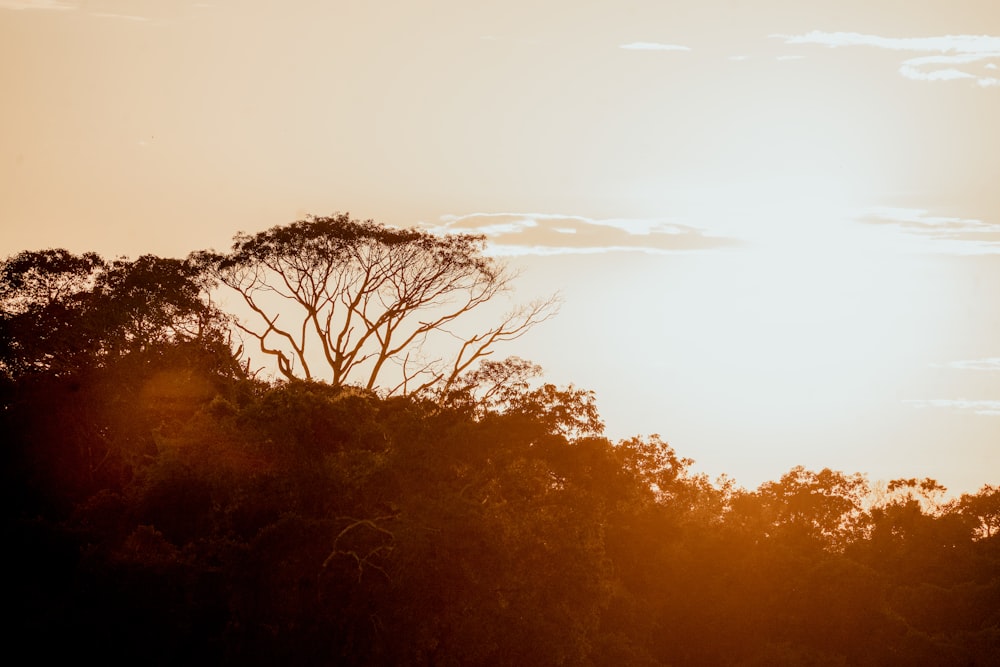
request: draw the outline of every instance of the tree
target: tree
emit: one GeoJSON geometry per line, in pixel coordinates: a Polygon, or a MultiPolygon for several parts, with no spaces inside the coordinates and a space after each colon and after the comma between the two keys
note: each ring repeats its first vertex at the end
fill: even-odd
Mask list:
{"type": "Polygon", "coordinates": [[[976,494],[962,494],[957,507],[958,512],[972,520],[975,527],[975,532],[978,539],[988,539],[1000,534],[1000,487],[988,485],[984,485],[976,494]]]}
{"type": "Polygon", "coordinates": [[[191,261],[144,255],[134,260],[120,259],[113,262],[98,277],[95,288],[97,314],[105,327],[114,331],[113,344],[119,346],[121,351],[139,351],[154,345],[180,341],[222,340],[226,317],[206,298],[212,283],[200,267],[191,261]]]}
{"type": "Polygon", "coordinates": [[[897,478],[887,483],[885,492],[886,498],[882,505],[914,503],[924,512],[931,515],[938,514],[943,508],[941,499],[948,489],[931,478],[918,479],[914,478],[897,478]]]}
{"type": "Polygon", "coordinates": [[[555,312],[555,298],[524,305],[503,317],[499,323],[478,333],[461,335],[451,328],[457,321],[509,289],[512,276],[499,262],[483,255],[486,237],[464,234],[440,236],[414,229],[398,229],[340,214],[332,217],[313,217],[251,235],[239,232],[228,255],[205,252],[194,255],[220,282],[236,291],[251,311],[254,323],[237,322],[239,330],[256,340],[261,352],[275,359],[278,372],[288,380],[321,378],[314,364],[325,364],[330,384],[337,387],[356,382],[369,390],[382,389],[388,394],[410,394],[435,386],[444,397],[460,375],[476,361],[490,354],[495,344],[517,338],[555,312]],[[429,351],[448,341],[457,348],[450,360],[432,356],[429,351]]]}
{"type": "Polygon", "coordinates": [[[226,339],[225,318],[206,298],[208,282],[199,267],[188,261],[146,255],[134,260],[121,258],[108,263],[92,252],[77,256],[63,249],[26,251],[0,262],[0,406],[0,431],[6,436],[5,461],[22,471],[24,499],[16,499],[20,508],[46,510],[40,498],[56,512],[64,510],[72,499],[84,498],[101,488],[120,488],[157,448],[155,440],[183,423],[224,387],[234,386],[243,376],[226,339]]]}
{"type": "Polygon", "coordinates": [[[796,465],[777,482],[768,482],[761,485],[755,494],[774,527],[793,535],[798,535],[814,539],[829,548],[839,549],[849,542],[858,528],[858,523],[863,519],[862,502],[869,491],[868,483],[860,473],[848,474],[826,468],[817,473],[796,465]]]}
{"type": "Polygon", "coordinates": [[[480,417],[493,412],[500,412],[523,399],[531,390],[531,380],[541,376],[543,372],[541,366],[517,357],[509,357],[500,361],[485,359],[474,369],[457,378],[451,385],[448,395],[442,395],[440,400],[455,408],[467,408],[480,417]]]}
{"type": "Polygon", "coordinates": [[[98,272],[106,267],[106,263],[95,253],[87,253],[77,256],[63,249],[48,249],[39,251],[24,251],[5,260],[0,267],[0,304],[4,313],[19,314],[33,309],[52,305],[93,287],[98,272]]]}
{"type": "Polygon", "coordinates": [[[84,328],[89,299],[99,274],[108,265],[97,255],[91,252],[78,256],[62,249],[48,249],[39,251],[24,251],[7,259],[0,264],[0,367],[8,376],[15,377],[31,372],[75,365],[87,345],[81,332],[84,328]]]}
{"type": "Polygon", "coordinates": [[[0,370],[13,378],[35,373],[64,374],[99,365],[130,352],[145,351],[154,346],[192,341],[224,345],[224,315],[206,298],[209,282],[201,267],[190,261],[145,255],[133,261],[123,258],[108,263],[93,252],[77,256],[63,249],[22,252],[0,263],[0,370]]]}

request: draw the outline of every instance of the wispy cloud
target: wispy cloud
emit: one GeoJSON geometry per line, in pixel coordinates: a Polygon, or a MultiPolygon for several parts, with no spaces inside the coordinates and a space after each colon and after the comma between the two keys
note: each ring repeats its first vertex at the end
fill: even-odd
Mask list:
{"type": "Polygon", "coordinates": [[[954,361],[941,365],[943,367],[961,370],[984,371],[991,371],[993,372],[1000,371],[1000,356],[980,359],[954,361]]]}
{"type": "Polygon", "coordinates": [[[858,46],[864,46],[894,51],[939,54],[913,57],[903,60],[899,69],[900,74],[909,79],[923,81],[973,80],[983,87],[1000,86],[1000,78],[975,70],[977,65],[982,69],[995,69],[997,64],[991,61],[1000,60],[1000,37],[987,35],[951,35],[931,37],[896,38],[850,32],[833,32],[813,31],[802,35],[770,35],[793,45],[809,44],[826,46],[832,48],[858,46]]]}
{"type": "Polygon", "coordinates": [[[901,51],[928,51],[964,53],[1000,53],[1000,37],[991,36],[957,35],[911,38],[893,38],[850,32],[826,32],[814,30],[803,35],[772,35],[772,37],[781,38],[790,44],[817,44],[832,47],[861,45],[901,51]]]}
{"type": "Polygon", "coordinates": [[[79,11],[84,14],[98,18],[124,20],[136,22],[155,22],[176,17],[178,13],[184,11],[185,4],[189,7],[204,7],[209,6],[202,3],[185,3],[179,1],[163,2],[156,0],[89,0],[85,3],[81,0],[0,0],[0,9],[17,10],[40,10],[79,11]]]}
{"type": "Polygon", "coordinates": [[[1000,400],[975,400],[960,398],[962,399],[918,399],[904,400],[903,403],[918,408],[928,408],[949,409],[955,411],[986,416],[1000,416],[1000,400]]]}
{"type": "Polygon", "coordinates": [[[646,51],[691,51],[690,47],[680,45],[652,42],[633,42],[631,43],[619,45],[619,48],[627,50],[646,51]]]}
{"type": "Polygon", "coordinates": [[[738,245],[738,241],[732,238],[710,235],[695,227],[657,219],[594,219],[581,216],[531,213],[475,213],[464,215],[450,215],[442,217],[440,224],[424,226],[435,232],[468,233],[483,234],[488,238],[491,255],[530,255],[585,254],[631,251],[663,254],[668,253],[710,250],[738,245]]]}
{"type": "Polygon", "coordinates": [[[69,10],[78,9],[75,4],[53,0],[0,0],[0,9],[21,10],[69,10]]]}
{"type": "Polygon", "coordinates": [[[151,20],[149,17],[134,15],[103,12],[95,12],[90,15],[97,17],[117,19],[141,22],[146,22],[151,20]]]}
{"type": "Polygon", "coordinates": [[[890,207],[875,207],[862,212],[856,217],[859,221],[869,224],[890,226],[905,234],[931,242],[922,248],[926,250],[954,254],[1000,254],[1000,224],[992,223],[976,219],[930,215],[928,210],[890,207]]]}

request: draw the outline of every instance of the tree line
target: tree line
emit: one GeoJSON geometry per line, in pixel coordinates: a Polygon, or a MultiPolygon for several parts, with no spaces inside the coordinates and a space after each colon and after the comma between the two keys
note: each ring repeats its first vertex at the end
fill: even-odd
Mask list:
{"type": "Polygon", "coordinates": [[[470,329],[468,315],[510,288],[512,275],[485,254],[482,237],[431,235],[337,215],[236,236],[229,252],[199,251],[184,259],[114,259],[59,250],[24,251],[0,264],[0,432],[4,433],[3,530],[9,556],[10,647],[41,660],[91,657],[113,664],[604,665],[993,665],[1000,651],[1000,487],[951,499],[934,479],[898,479],[876,486],[859,473],[797,468],[753,490],[692,472],[691,463],[657,435],[609,441],[591,392],[542,382],[539,366],[518,358],[495,359],[493,350],[553,315],[555,298],[517,307],[491,325],[470,329]],[[216,305],[220,289],[230,289],[245,306],[242,320],[216,305]],[[272,359],[277,378],[263,377],[251,359],[272,359]]]}

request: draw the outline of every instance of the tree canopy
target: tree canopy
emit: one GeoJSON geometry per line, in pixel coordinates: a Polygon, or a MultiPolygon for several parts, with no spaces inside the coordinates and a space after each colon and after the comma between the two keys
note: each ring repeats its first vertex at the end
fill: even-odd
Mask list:
{"type": "Polygon", "coordinates": [[[273,358],[285,379],[322,379],[337,387],[352,383],[391,394],[416,392],[434,387],[446,394],[461,374],[492,352],[496,343],[518,338],[554,312],[554,298],[516,308],[495,324],[464,333],[455,326],[509,288],[512,276],[504,266],[483,254],[485,237],[465,234],[437,235],[414,229],[398,229],[341,214],[331,217],[314,217],[254,234],[237,234],[229,254],[201,253],[196,257],[220,282],[236,291],[252,313],[251,321],[236,324],[243,333],[256,340],[260,352],[273,358]],[[444,343],[453,351],[446,357],[441,350],[444,343]]]}
{"type": "Polygon", "coordinates": [[[449,361],[420,357],[421,343],[437,332],[450,339],[454,321],[507,286],[501,267],[481,254],[481,239],[446,240],[341,218],[298,222],[253,236],[239,235],[232,253],[111,260],[54,249],[17,254],[0,264],[2,535],[8,554],[9,651],[46,663],[69,659],[116,664],[317,665],[996,665],[1000,647],[1000,490],[992,485],[951,500],[935,479],[902,477],[874,485],[862,474],[799,467],[750,491],[725,478],[710,481],[659,435],[606,439],[593,391],[538,381],[542,369],[524,358],[492,359],[492,345],[520,334],[549,314],[550,302],[530,306],[491,328],[457,339],[449,361]],[[257,378],[229,342],[230,317],[210,299],[215,279],[235,284],[263,326],[240,325],[288,371],[279,381],[257,378]],[[322,337],[338,383],[298,377],[322,337]],[[298,328],[285,328],[286,310],[272,310],[272,297],[295,304],[298,328]],[[380,369],[395,362],[406,371],[385,391],[380,369]]]}
{"type": "Polygon", "coordinates": [[[39,251],[25,251],[4,261],[0,267],[0,367],[9,377],[38,372],[69,373],[129,353],[172,342],[197,341],[218,343],[225,338],[226,318],[208,299],[210,284],[200,267],[189,261],[145,255],[135,260],[119,259],[108,262],[94,253],[75,255],[61,248],[39,251]]]}

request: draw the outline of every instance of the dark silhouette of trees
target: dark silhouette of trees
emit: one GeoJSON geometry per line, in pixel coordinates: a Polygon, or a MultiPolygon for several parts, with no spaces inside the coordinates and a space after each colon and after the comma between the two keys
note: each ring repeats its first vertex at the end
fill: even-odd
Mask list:
{"type": "MultiPolygon", "coordinates": [[[[410,366],[396,394],[350,383],[349,376],[370,382],[379,355],[408,339],[397,316],[452,330],[444,315],[459,312],[478,273],[459,282],[464,299],[435,319],[412,298],[369,335],[351,362],[344,347],[341,384],[294,379],[260,382],[237,360],[226,339],[228,320],[209,300],[208,258],[115,260],[53,250],[15,255],[0,265],[3,348],[0,536],[8,548],[8,650],[42,661],[100,659],[104,664],[342,665],[996,665],[1000,647],[1000,492],[994,485],[949,501],[935,479],[895,479],[874,491],[863,475],[798,467],[752,491],[692,472],[692,463],[658,436],[607,440],[592,392],[538,381],[539,367],[523,359],[494,360],[468,336],[458,343],[458,358],[480,363],[410,366]]],[[[395,244],[366,234],[396,233],[376,226],[313,252],[304,246],[303,268],[330,251],[345,272],[361,246],[383,260],[349,284],[354,291],[303,316],[307,327],[337,323],[353,346],[391,306],[391,263],[448,250],[419,235],[395,244]]],[[[229,266],[216,256],[211,271],[271,271],[255,259],[229,266]]],[[[526,316],[492,330],[515,333],[548,313],[529,309],[526,316]]],[[[283,339],[262,306],[268,348],[283,339]]],[[[295,348],[286,347],[286,369],[299,370],[295,348]]]]}
{"type": "Polygon", "coordinates": [[[988,539],[1000,534],[1000,487],[985,484],[976,494],[963,494],[957,504],[958,511],[972,522],[976,537],[983,539],[988,539]]]}
{"type": "Polygon", "coordinates": [[[414,229],[397,229],[341,214],[333,217],[313,217],[252,235],[238,234],[229,254],[200,253],[197,257],[222,283],[236,291],[253,313],[254,323],[237,323],[238,328],[256,341],[261,352],[275,359],[279,373],[286,379],[324,379],[337,388],[354,382],[371,390],[381,388],[389,394],[415,393],[433,386],[447,394],[458,377],[501,342],[516,339],[554,312],[555,301],[550,299],[523,306],[504,316],[497,325],[470,334],[452,328],[462,319],[509,289],[512,276],[500,263],[483,255],[485,237],[464,234],[436,235],[414,229]],[[449,358],[436,356],[445,340],[454,351],[449,358]],[[317,364],[324,365],[324,372],[313,370],[317,364]]]}
{"type": "Polygon", "coordinates": [[[782,476],[779,481],[765,483],[757,491],[755,498],[769,524],[765,529],[771,531],[786,531],[800,538],[814,540],[828,548],[842,548],[861,526],[864,499],[869,493],[867,481],[859,474],[850,475],[828,469],[816,473],[799,466],[782,476]]]}
{"type": "Polygon", "coordinates": [[[22,252],[0,263],[0,369],[6,382],[0,396],[7,417],[6,430],[15,444],[3,452],[12,468],[32,470],[34,491],[13,500],[13,506],[55,509],[77,501],[96,489],[124,486],[138,464],[155,450],[148,419],[155,418],[157,427],[165,429],[197,409],[197,403],[241,375],[226,338],[227,319],[208,299],[209,282],[199,267],[188,261],[151,256],[107,261],[92,253],[76,255],[62,249],[22,252]]]}
{"type": "Polygon", "coordinates": [[[0,268],[0,304],[2,311],[0,322],[0,363],[7,376],[17,376],[36,371],[55,371],[80,365],[82,357],[89,352],[88,307],[98,274],[106,268],[106,263],[93,252],[78,257],[65,250],[46,250],[35,252],[25,251],[4,261],[0,268]]]}
{"type": "Polygon", "coordinates": [[[65,250],[45,250],[33,252],[25,251],[4,261],[0,268],[0,368],[10,377],[34,373],[62,375],[97,365],[132,352],[140,352],[159,345],[189,341],[217,343],[224,339],[227,318],[207,300],[209,283],[201,269],[192,262],[146,255],[134,260],[120,259],[109,263],[92,252],[77,256],[65,250]]]}

